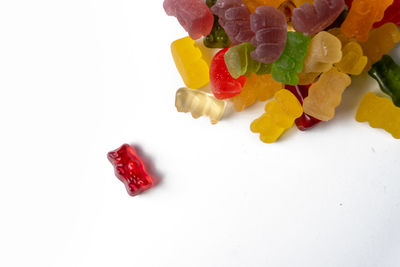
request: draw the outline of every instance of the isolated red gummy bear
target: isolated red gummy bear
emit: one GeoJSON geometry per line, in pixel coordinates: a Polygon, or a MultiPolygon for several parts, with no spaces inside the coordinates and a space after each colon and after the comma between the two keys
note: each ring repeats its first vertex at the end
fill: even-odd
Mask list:
{"type": "Polygon", "coordinates": [[[224,57],[229,48],[225,48],[218,52],[214,57],[211,63],[210,70],[210,82],[212,91],[214,95],[217,99],[224,99],[231,98],[241,93],[243,87],[246,81],[246,76],[240,76],[239,78],[235,79],[231,76],[226,66],[224,57]]]}
{"type": "Polygon", "coordinates": [[[109,152],[107,156],[109,160],[114,167],[116,177],[124,183],[126,188],[129,195],[134,196],[139,194],[142,192],[151,188],[153,184],[151,177],[145,172],[144,166],[142,162],[136,155],[133,147],[127,144],[123,144],[119,149],[109,152]]]}
{"type": "MultiPolygon", "coordinates": [[[[308,130],[312,128],[316,125],[320,123],[321,121],[303,112],[302,116],[296,119],[295,122],[296,125],[299,130],[304,131],[308,130]]],[[[294,94],[301,104],[303,104],[304,99],[308,96],[309,88],[311,87],[311,83],[310,85],[296,85],[298,86],[285,85],[285,88],[290,91],[294,94]]]]}

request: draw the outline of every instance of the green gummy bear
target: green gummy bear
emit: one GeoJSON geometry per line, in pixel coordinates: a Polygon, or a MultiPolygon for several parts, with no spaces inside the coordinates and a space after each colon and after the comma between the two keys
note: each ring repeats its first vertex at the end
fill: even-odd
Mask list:
{"type": "Polygon", "coordinates": [[[253,73],[260,75],[267,74],[271,72],[271,64],[267,64],[261,63],[255,60],[251,57],[250,53],[256,49],[251,43],[242,43],[231,48],[226,52],[225,57],[225,62],[228,69],[232,77],[236,79],[242,75],[249,76],[253,73]]]}
{"type": "Polygon", "coordinates": [[[303,62],[307,52],[308,46],[311,40],[311,36],[306,36],[302,33],[298,32],[288,32],[286,45],[284,50],[280,58],[276,62],[272,63],[272,69],[271,71],[273,79],[279,82],[289,85],[298,85],[299,80],[296,74],[302,72],[303,66],[303,62]]]}
{"type": "Polygon", "coordinates": [[[377,81],[382,91],[387,94],[391,97],[393,102],[396,106],[400,107],[400,66],[396,64],[392,58],[388,55],[384,55],[381,60],[380,60],[374,64],[368,73],[373,78],[377,81]]]}
{"type": "MultiPolygon", "coordinates": [[[[214,15],[214,22],[213,27],[209,35],[204,38],[203,42],[206,47],[211,48],[226,48],[232,45],[230,40],[225,31],[220,25],[218,21],[219,19],[218,17],[214,15]]],[[[209,8],[211,8],[218,1],[216,0],[207,0],[206,3],[209,8]]]]}

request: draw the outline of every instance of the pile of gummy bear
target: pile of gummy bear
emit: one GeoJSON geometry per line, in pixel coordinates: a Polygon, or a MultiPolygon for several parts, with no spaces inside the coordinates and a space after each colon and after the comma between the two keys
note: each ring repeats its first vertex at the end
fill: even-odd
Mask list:
{"type": "Polygon", "coordinates": [[[356,76],[366,72],[377,81],[381,90],[391,98],[381,97],[371,92],[364,96],[357,110],[356,121],[367,122],[374,128],[381,128],[392,134],[394,138],[400,138],[400,68],[387,53],[400,41],[400,0],[211,0],[164,0],[164,9],[168,15],[175,16],[190,36],[172,42],[171,51],[177,68],[186,86],[176,92],[176,107],[179,112],[191,112],[193,117],[197,118],[204,115],[210,117],[212,123],[216,123],[222,118],[228,101],[232,102],[235,110],[239,112],[259,101],[265,101],[274,98],[265,105],[265,113],[251,123],[251,131],[259,134],[262,141],[268,143],[275,142],[284,132],[295,124],[301,130],[307,130],[319,123],[328,121],[334,118],[336,107],[340,105],[343,92],[351,83],[351,76],[356,76]],[[211,94],[202,89],[208,84],[211,88],[211,94]]]}

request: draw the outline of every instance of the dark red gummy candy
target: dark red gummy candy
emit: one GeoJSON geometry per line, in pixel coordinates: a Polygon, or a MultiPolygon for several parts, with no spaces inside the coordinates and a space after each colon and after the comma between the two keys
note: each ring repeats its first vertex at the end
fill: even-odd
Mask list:
{"type": "Polygon", "coordinates": [[[151,177],[145,172],[144,166],[142,162],[137,156],[134,151],[134,147],[127,144],[123,144],[119,149],[109,152],[107,156],[109,160],[114,167],[116,177],[124,183],[126,188],[129,195],[134,196],[139,194],[142,192],[151,188],[153,184],[151,177]]]}
{"type": "MultiPolygon", "coordinates": [[[[308,130],[315,126],[317,124],[321,122],[321,121],[303,112],[302,116],[295,120],[296,125],[299,130],[304,131],[308,130]]],[[[308,85],[296,85],[298,86],[285,85],[285,88],[290,91],[294,94],[301,104],[303,104],[304,99],[308,96],[309,88],[312,84],[308,85]]]]}

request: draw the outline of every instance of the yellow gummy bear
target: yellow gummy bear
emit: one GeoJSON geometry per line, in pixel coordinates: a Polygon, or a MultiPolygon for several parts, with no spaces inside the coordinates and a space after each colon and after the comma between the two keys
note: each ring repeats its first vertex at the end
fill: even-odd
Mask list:
{"type": "Polygon", "coordinates": [[[269,143],[273,143],[282,135],[284,131],[290,128],[294,123],[295,119],[299,118],[303,114],[303,110],[301,104],[293,94],[289,90],[283,89],[278,91],[275,95],[273,100],[267,103],[265,107],[265,113],[259,118],[253,121],[250,127],[251,131],[255,133],[260,133],[260,138],[262,142],[269,143]]]}
{"type": "Polygon", "coordinates": [[[225,109],[226,103],[225,101],[216,99],[215,97],[202,91],[198,90],[194,90],[185,88],[180,88],[176,93],[175,105],[179,113],[180,112],[191,112],[192,116],[197,119],[202,116],[208,116],[213,124],[217,123],[221,118],[223,114],[225,109]]]}
{"type": "Polygon", "coordinates": [[[368,60],[368,58],[367,57],[363,55],[363,50],[360,44],[355,41],[353,41],[346,44],[342,51],[343,55],[343,56],[341,61],[335,65],[340,71],[349,74],[353,75],[357,75],[361,74],[367,64],[368,60]]]}
{"type": "Polygon", "coordinates": [[[372,28],[374,23],[379,21],[383,18],[385,10],[393,3],[393,0],[354,0],[347,16],[345,20],[341,26],[342,31],[346,36],[350,37],[354,37],[360,42],[364,42],[368,40],[369,33],[372,28]]]}
{"type": "Polygon", "coordinates": [[[273,6],[277,8],[286,0],[242,0],[242,1],[247,7],[251,13],[254,13],[258,6],[273,6]]]}
{"type": "Polygon", "coordinates": [[[230,99],[233,102],[235,110],[238,112],[242,111],[246,108],[252,105],[257,101],[265,101],[272,97],[277,91],[283,88],[282,83],[277,82],[272,78],[271,74],[267,74],[263,75],[252,74],[251,76],[247,78],[246,82],[240,94],[230,99]]]}
{"type": "Polygon", "coordinates": [[[370,32],[368,41],[364,43],[361,43],[364,53],[368,58],[368,63],[365,69],[367,72],[371,67],[372,65],[381,59],[383,55],[387,54],[400,40],[400,34],[399,30],[395,24],[391,23],[387,23],[376,29],[375,29],[370,32]]]}
{"type": "Polygon", "coordinates": [[[175,41],[171,44],[171,52],[177,68],[183,80],[187,87],[196,89],[204,86],[209,83],[209,67],[205,60],[203,59],[201,51],[198,47],[195,46],[195,42],[189,36],[175,41]]]}
{"type": "Polygon", "coordinates": [[[370,93],[365,94],[358,108],[356,115],[356,120],[359,122],[369,122],[370,126],[374,128],[381,128],[392,134],[393,138],[400,139],[400,108],[395,106],[391,100],[387,98],[377,96],[373,93],[369,92],[370,93]]]}
{"type": "Polygon", "coordinates": [[[321,31],[313,37],[309,45],[306,57],[304,58],[303,72],[307,73],[314,72],[320,72],[318,73],[329,71],[332,67],[333,64],[339,62],[342,57],[342,45],[339,39],[333,35],[325,31],[321,31]]]}
{"type": "Polygon", "coordinates": [[[304,72],[297,74],[297,75],[299,79],[299,85],[308,85],[314,83],[315,81],[321,73],[319,72],[315,72],[305,73],[304,72]]]}
{"type": "Polygon", "coordinates": [[[310,87],[308,97],[304,98],[303,107],[305,113],[323,121],[327,121],[333,118],[335,114],[335,108],[341,103],[342,95],[344,91],[351,83],[351,78],[346,74],[337,71],[336,68],[332,68],[331,70],[322,74],[317,82],[310,87]]]}

